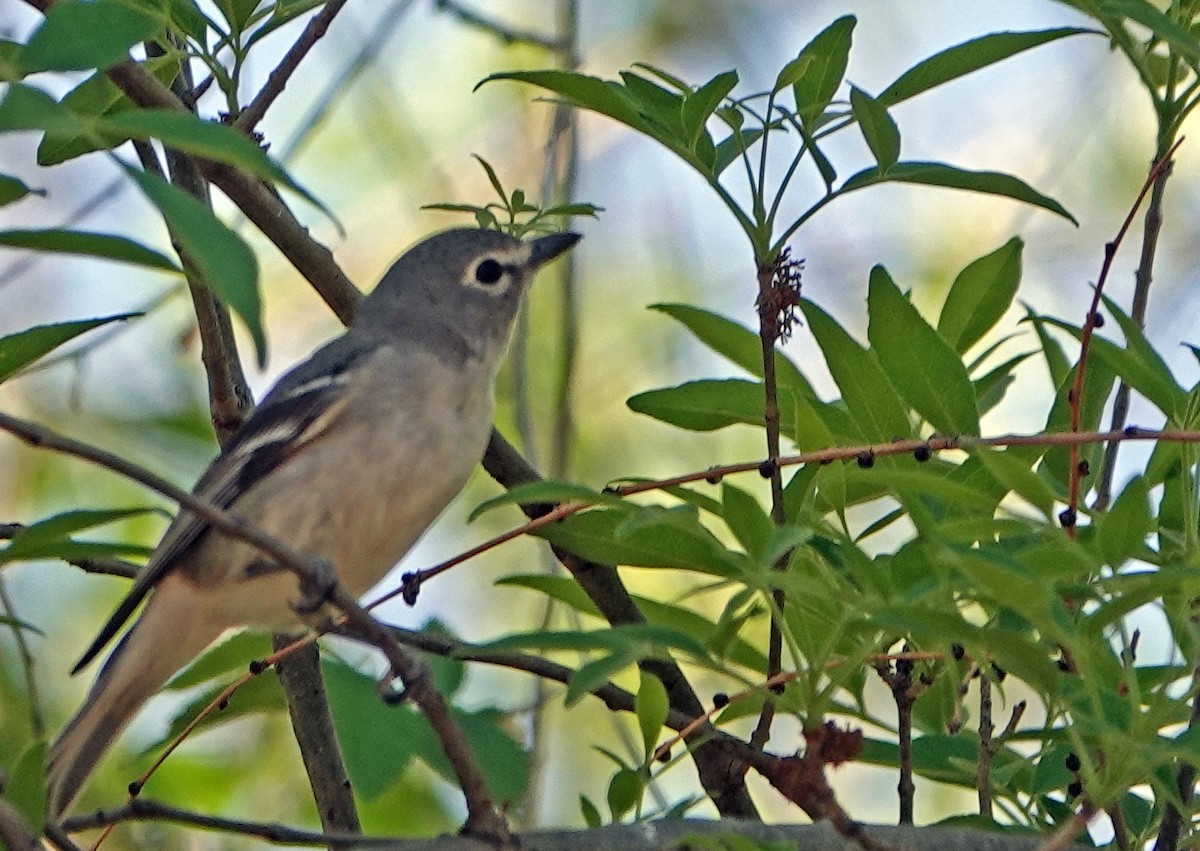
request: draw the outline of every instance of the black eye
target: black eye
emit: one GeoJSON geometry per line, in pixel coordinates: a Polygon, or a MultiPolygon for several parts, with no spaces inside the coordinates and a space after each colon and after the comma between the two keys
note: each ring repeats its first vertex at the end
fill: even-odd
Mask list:
{"type": "Polygon", "coordinates": [[[503,275],[503,268],[501,264],[494,259],[489,258],[480,262],[475,269],[475,278],[477,282],[486,285],[491,285],[497,283],[503,275]]]}

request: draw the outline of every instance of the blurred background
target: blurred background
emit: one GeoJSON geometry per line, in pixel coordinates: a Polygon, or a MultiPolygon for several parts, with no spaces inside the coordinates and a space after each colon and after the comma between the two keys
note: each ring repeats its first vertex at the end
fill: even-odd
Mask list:
{"type": "MultiPolygon", "coordinates": [[[[802,290],[865,341],[867,270],[882,262],[927,315],[935,316],[951,280],[965,264],[1019,234],[1026,242],[1020,298],[1038,311],[1082,323],[1104,252],[1144,181],[1154,149],[1153,113],[1130,68],[1099,35],[1057,41],[906,102],[892,110],[903,137],[902,157],[1012,173],[1066,205],[1080,225],[1011,201],[945,190],[896,186],[857,193],[827,208],[794,236],[792,254],[806,259],[802,290]]],[[[335,213],[346,235],[310,206],[292,204],[355,282],[367,290],[402,249],[435,229],[471,221],[420,207],[436,202],[485,204],[493,193],[471,153],[490,161],[506,185],[542,198],[546,141],[553,109],[532,88],[509,82],[476,83],[496,71],[550,67],[555,57],[537,45],[508,44],[436,2],[349,2],[260,127],[273,154],[335,213]]],[[[682,300],[754,324],[755,267],[744,237],[700,178],[654,143],[604,118],[582,115],[576,198],[605,208],[598,219],[574,223],[586,237],[575,255],[578,351],[570,400],[574,426],[562,475],[593,487],[625,475],[660,476],[763,456],[759,432],[737,428],[709,434],[683,433],[629,411],[623,401],[633,393],[696,378],[739,374],[647,305],[682,300]]],[[[0,336],[37,324],[146,309],[146,317],[77,340],[69,356],[0,386],[0,409],[127,453],[136,427],[136,461],[189,486],[215,453],[189,299],[182,282],[127,266],[1,250],[0,336]]],[[[578,0],[577,38],[582,71],[610,78],[636,61],[650,63],[696,84],[736,67],[743,92],[762,90],[812,36],[842,14],[858,15],[847,81],[874,95],[923,57],[987,32],[1086,24],[1070,7],[1046,0],[923,0],[919,3],[711,0],[612,3],[578,0]]],[[[153,794],[232,815],[313,823],[302,771],[283,715],[242,720],[191,741],[154,780],[153,794]]],[[[56,562],[7,565],[0,575],[16,615],[45,632],[33,638],[36,679],[49,729],[57,729],[82,698],[91,674],[69,679],[66,673],[126,586],[56,562]]],[[[47,193],[0,210],[0,228],[68,226],[125,235],[170,251],[162,223],[109,159],[96,153],[46,171],[35,166],[36,133],[0,135],[0,169],[47,193]]],[[[426,587],[416,607],[390,606],[384,617],[412,627],[435,617],[467,640],[482,641],[509,631],[574,625],[532,592],[494,586],[498,577],[550,569],[538,544],[522,539],[466,564],[426,587]]],[[[564,711],[559,690],[549,691],[537,785],[517,812],[528,825],[580,825],[579,795],[601,803],[612,766],[592,745],[624,752],[637,743],[636,724],[587,701],[564,711]]],[[[1197,343],[1197,149],[1185,142],[1170,182],[1147,331],[1186,387],[1196,382],[1196,360],[1181,343],[1197,343]]],[[[521,371],[505,370],[497,425],[541,465],[552,457],[553,392],[562,350],[563,271],[552,270],[532,293],[521,371]],[[528,395],[527,426],[518,430],[513,386],[528,395]]],[[[157,498],[105,472],[0,438],[0,522],[29,522],[75,507],[159,505],[157,498]]],[[[241,222],[261,265],[270,353],[268,370],[249,374],[259,395],[282,371],[340,330],[336,319],[272,246],[241,222]]],[[[458,794],[416,763],[365,810],[370,829],[426,833],[454,829],[461,814],[458,794]]],[[[466,524],[470,509],[500,489],[481,472],[400,568],[427,567],[520,522],[514,508],[466,524]]],[[[473,667],[457,699],[462,705],[510,710],[512,734],[528,740],[535,686],[529,677],[473,667]]],[[[1034,356],[1018,369],[1018,384],[984,422],[984,433],[1037,430],[1044,424],[1052,392],[1043,361],[1034,356]]],[[[23,675],[9,633],[0,634],[0,757],[10,765],[30,737],[23,675]]],[[[896,776],[888,772],[852,766],[834,777],[854,818],[894,821],[896,776]]],[[[471,7],[516,28],[555,36],[563,5],[545,0],[495,0],[471,7]]],[[[139,749],[160,736],[175,704],[165,697],[137,723],[103,776],[127,781],[139,749]]],[[[918,781],[917,823],[971,810],[972,796],[918,781]]],[[[785,349],[824,394],[836,396],[816,347],[801,325],[785,349]]],[[[666,572],[626,571],[634,589],[670,600],[687,593],[690,580],[666,572]]],[[[246,83],[249,98],[301,28],[293,24],[265,41],[246,83]]],[[[825,149],[843,177],[873,162],[854,131],[841,134],[825,149]]],[[[1125,245],[1105,291],[1128,308],[1138,247],[1136,237],[1125,245]]],[[[19,2],[0,5],[0,36],[24,41],[40,16],[19,2]]],[[[153,545],[166,520],[153,515],[106,528],[103,534],[153,545]]],[[[690,766],[680,765],[656,789],[667,806],[697,792],[690,766]]],[[[769,788],[754,789],[769,818],[794,820],[800,815],[769,788]]],[[[1001,329],[1018,335],[1001,354],[1037,348],[1016,309],[1001,329]]],[[[804,174],[790,197],[797,214],[819,196],[816,175],[804,174]]],[[[248,842],[192,835],[179,848],[250,847],[248,842]]],[[[796,727],[779,724],[771,746],[782,754],[799,747],[796,727]]],[[[79,81],[67,74],[35,80],[57,96],[79,81]]],[[[1140,658],[1166,657],[1170,645],[1147,634],[1140,658]]],[[[701,675],[695,684],[705,700],[732,684],[701,675]]],[[[333,649],[353,664],[370,663],[365,650],[340,644],[333,649]]],[[[1129,422],[1153,428],[1162,421],[1135,403],[1129,422]]],[[[160,828],[141,827],[138,842],[166,842],[160,828]]],[[[695,605],[718,612],[720,601],[700,597],[695,605]]],[[[218,209],[238,221],[216,192],[218,209]]]]}

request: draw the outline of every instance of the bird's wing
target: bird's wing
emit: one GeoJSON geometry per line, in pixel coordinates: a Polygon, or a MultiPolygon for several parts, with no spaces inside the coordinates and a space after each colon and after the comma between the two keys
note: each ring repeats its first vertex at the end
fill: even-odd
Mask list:
{"type": "MultiPolygon", "coordinates": [[[[342,409],[351,377],[376,350],[348,335],[329,343],[281,379],[248,418],[197,483],[192,493],[219,508],[236,510],[237,499],[289,459],[296,456],[321,435],[342,409]]],[[[181,508],[127,594],[72,671],[80,671],[113,639],[154,585],[210,530],[207,522],[181,508]]]]}

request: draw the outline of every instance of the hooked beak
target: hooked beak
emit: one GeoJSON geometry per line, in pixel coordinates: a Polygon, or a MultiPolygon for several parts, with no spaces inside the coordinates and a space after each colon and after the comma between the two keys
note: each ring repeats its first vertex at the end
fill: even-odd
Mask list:
{"type": "Polygon", "coordinates": [[[536,269],[549,262],[570,249],[581,239],[581,235],[573,232],[560,232],[536,238],[529,242],[532,250],[528,263],[529,269],[536,269]]]}

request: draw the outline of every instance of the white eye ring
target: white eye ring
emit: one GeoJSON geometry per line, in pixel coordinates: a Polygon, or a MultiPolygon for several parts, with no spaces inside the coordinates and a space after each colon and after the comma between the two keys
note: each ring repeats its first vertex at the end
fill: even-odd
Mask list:
{"type": "Polygon", "coordinates": [[[462,282],[465,286],[494,295],[501,295],[509,289],[515,279],[518,267],[514,263],[508,262],[504,255],[489,255],[481,258],[468,267],[462,282]]]}

